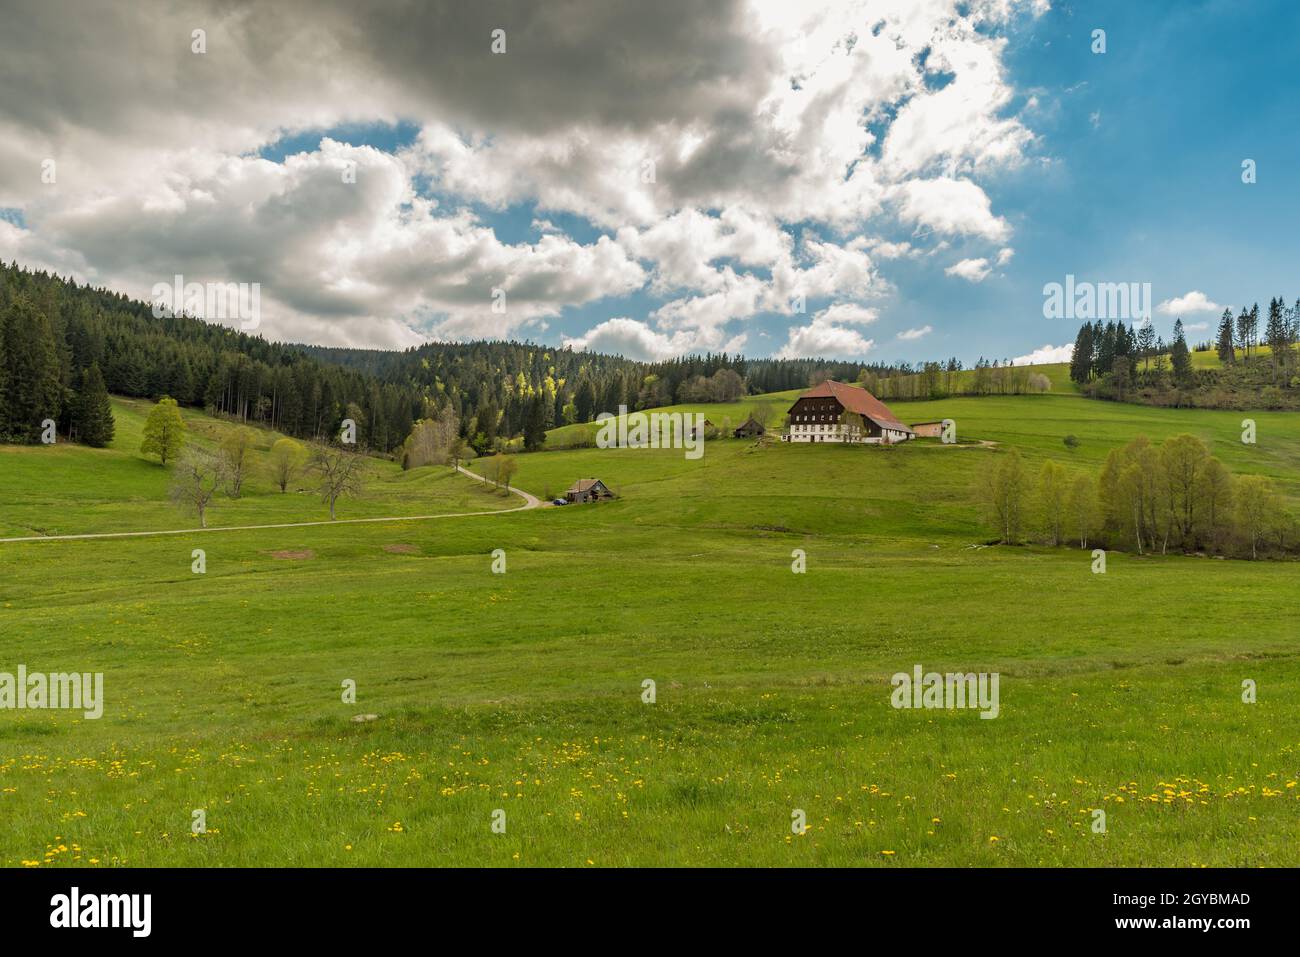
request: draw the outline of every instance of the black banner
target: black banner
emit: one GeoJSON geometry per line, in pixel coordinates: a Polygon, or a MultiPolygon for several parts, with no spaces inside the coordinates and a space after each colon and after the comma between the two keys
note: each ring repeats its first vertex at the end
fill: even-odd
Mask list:
{"type": "Polygon", "coordinates": [[[1009,941],[1040,941],[1044,921],[1069,940],[1143,938],[1149,941],[1183,941],[1195,935],[1226,944],[1259,930],[1276,935],[1293,929],[1297,874],[1291,870],[750,870],[721,872],[705,870],[546,871],[510,870],[158,870],[84,871],[61,869],[0,873],[0,910],[7,940],[77,938],[131,944],[201,942],[377,943],[386,928],[421,925],[551,934],[566,926],[573,935],[690,932],[691,939],[762,940],[841,928],[887,940],[904,933],[914,940],[935,934],[1009,941]]]}

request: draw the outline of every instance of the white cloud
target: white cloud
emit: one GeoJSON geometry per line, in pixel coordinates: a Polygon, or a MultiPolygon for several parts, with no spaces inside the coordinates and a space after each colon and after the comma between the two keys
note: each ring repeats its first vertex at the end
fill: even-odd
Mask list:
{"type": "Polygon", "coordinates": [[[1033,137],[1017,118],[1000,116],[1012,93],[1005,80],[1000,58],[1001,44],[968,33],[937,33],[926,66],[928,72],[953,71],[952,80],[942,88],[910,100],[902,107],[886,138],[883,151],[885,168],[898,173],[919,174],[937,165],[944,172],[952,173],[985,165],[1016,163],[1033,137]]]}
{"type": "Polygon", "coordinates": [[[979,283],[991,273],[991,266],[986,258],[974,258],[972,259],[964,259],[949,267],[944,270],[946,275],[959,277],[973,283],[979,283]]]}
{"type": "MultiPolygon", "coordinates": [[[[402,347],[427,337],[503,336],[584,303],[645,292],[648,316],[604,322],[575,339],[665,355],[684,348],[740,348],[746,333],[727,326],[760,314],[791,315],[792,300],[859,301],[890,290],[877,264],[921,257],[961,236],[1005,243],[1012,231],[976,180],[1023,163],[1034,136],[1013,111],[1002,28],[1026,11],[1039,15],[1045,0],[830,0],[817,4],[724,0],[707,6],[667,0],[649,17],[641,0],[510,8],[510,48],[503,58],[484,55],[484,41],[503,13],[493,3],[369,9],[363,24],[343,0],[247,6],[192,0],[164,13],[106,0],[69,17],[47,4],[12,10],[0,35],[0,63],[18,63],[0,106],[0,205],[22,208],[27,230],[0,223],[0,250],[138,296],[161,277],[262,282],[264,335],[331,344],[402,347]],[[399,118],[419,130],[413,145],[394,152],[330,141],[282,160],[259,159],[259,151],[294,133],[395,123],[399,118]],[[483,210],[519,215],[542,236],[535,242],[504,242],[483,210]],[[182,42],[197,21],[206,24],[209,52],[200,59],[182,42]],[[576,241],[560,225],[587,218],[600,238],[576,241]],[[37,170],[46,157],[58,157],[58,186],[41,184],[37,170]],[[357,181],[345,187],[338,176],[345,160],[357,163],[357,181]],[[491,311],[491,289],[506,290],[506,312],[491,311]],[[901,226],[914,230],[909,242],[888,240],[901,226]]],[[[792,332],[786,348],[829,347],[862,355],[872,344],[853,329],[875,317],[867,306],[857,315],[826,312],[792,332]]]]}
{"type": "Polygon", "coordinates": [[[929,334],[933,331],[931,326],[927,324],[918,328],[912,328],[901,331],[897,335],[898,339],[904,341],[916,341],[929,334]]]}
{"type": "Polygon", "coordinates": [[[1027,365],[1050,364],[1069,362],[1073,352],[1073,343],[1059,346],[1045,345],[1026,355],[1019,356],[1012,359],[1013,364],[1020,366],[1027,365]]]}
{"type": "Polygon", "coordinates": [[[868,248],[878,259],[889,260],[916,256],[919,251],[906,242],[892,242],[881,240],[876,240],[869,243],[868,248]]]}
{"type": "Polygon", "coordinates": [[[862,358],[874,348],[874,340],[866,338],[851,326],[866,325],[876,321],[878,317],[877,309],[842,302],[817,312],[807,326],[791,326],[786,344],[776,355],[780,358],[815,357],[838,358],[862,358]]]}
{"type": "Polygon", "coordinates": [[[663,360],[684,354],[694,348],[693,338],[688,333],[680,333],[673,337],[669,337],[655,331],[644,323],[627,317],[619,317],[604,321],[578,337],[565,337],[564,344],[574,349],[621,355],[633,359],[649,361],[663,360]]]}
{"type": "Polygon", "coordinates": [[[1212,301],[1202,292],[1198,290],[1192,290],[1184,295],[1163,301],[1157,305],[1156,311],[1166,315],[1178,315],[1202,312],[1220,313],[1225,307],[1212,301]]]}
{"type": "Polygon", "coordinates": [[[792,326],[785,346],[775,355],[779,358],[823,357],[830,358],[862,358],[874,348],[874,340],[864,338],[857,330],[815,321],[806,326],[792,326]]]}
{"type": "Polygon", "coordinates": [[[1012,233],[1008,223],[992,213],[990,200],[981,188],[970,181],[942,177],[928,180],[911,180],[903,184],[895,191],[900,203],[900,215],[903,220],[945,235],[955,236],[964,235],[978,236],[997,243],[1004,240],[1012,233]]]}
{"type": "Polygon", "coordinates": [[[855,325],[866,325],[874,322],[880,317],[877,309],[849,303],[836,303],[817,313],[815,319],[826,322],[855,325]]]}

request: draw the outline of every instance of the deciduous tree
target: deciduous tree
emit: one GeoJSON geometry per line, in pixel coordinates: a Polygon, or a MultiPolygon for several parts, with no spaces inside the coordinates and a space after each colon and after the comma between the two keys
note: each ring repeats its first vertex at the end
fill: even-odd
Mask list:
{"type": "Polygon", "coordinates": [[[1013,449],[996,456],[990,464],[986,480],[981,483],[981,490],[990,519],[1002,543],[1015,544],[1021,540],[1027,477],[1022,457],[1018,450],[1013,449]]]}
{"type": "Polygon", "coordinates": [[[1054,546],[1060,545],[1064,538],[1067,509],[1067,490],[1065,468],[1058,463],[1049,460],[1043,464],[1039,474],[1037,499],[1041,526],[1049,543],[1054,546]]]}
{"type": "Polygon", "coordinates": [[[273,480],[283,493],[287,490],[287,486],[299,473],[305,464],[307,453],[304,447],[295,440],[285,437],[276,441],[270,451],[268,458],[268,466],[273,480]]]}
{"type": "Polygon", "coordinates": [[[251,450],[256,440],[256,435],[250,428],[240,427],[229,431],[221,442],[220,451],[227,483],[228,492],[232,498],[238,499],[241,494],[251,450]]]}
{"type": "Polygon", "coordinates": [[[191,446],[181,454],[172,472],[170,488],[172,500],[181,506],[197,513],[201,527],[206,528],[206,511],[216,493],[226,483],[225,465],[223,457],[204,448],[191,446]]]}
{"type": "Polygon", "coordinates": [[[331,521],[336,519],[336,502],[343,496],[355,497],[363,492],[366,465],[364,456],[347,446],[318,444],[312,446],[309,468],[316,477],[322,500],[328,503],[331,521]]]}
{"type": "Polygon", "coordinates": [[[180,452],[184,444],[185,425],[176,400],[164,395],[150,411],[145,422],[141,452],[147,455],[158,455],[162,465],[166,465],[169,459],[174,460],[180,452]]]}

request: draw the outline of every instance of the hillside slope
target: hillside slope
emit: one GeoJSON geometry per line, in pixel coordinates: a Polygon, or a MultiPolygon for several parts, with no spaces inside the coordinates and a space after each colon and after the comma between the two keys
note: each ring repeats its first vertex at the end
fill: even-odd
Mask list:
{"type": "MultiPolygon", "coordinates": [[[[197,527],[196,517],[173,506],[168,497],[169,469],[139,452],[145,419],[152,404],[144,400],[115,398],[113,404],[117,432],[110,448],[94,449],[62,441],[51,446],[0,446],[0,480],[5,492],[0,504],[0,537],[144,530],[197,527]]],[[[393,461],[371,458],[364,496],[339,503],[339,518],[442,513],[512,507],[517,504],[498,493],[486,491],[447,468],[422,468],[404,472],[393,461]]],[[[281,434],[268,429],[251,427],[255,437],[251,466],[240,500],[218,495],[208,511],[208,525],[254,524],[327,520],[330,514],[310,479],[301,474],[283,495],[267,473],[266,454],[281,434]]],[[[236,424],[186,408],[187,439],[213,449],[236,424]]]]}

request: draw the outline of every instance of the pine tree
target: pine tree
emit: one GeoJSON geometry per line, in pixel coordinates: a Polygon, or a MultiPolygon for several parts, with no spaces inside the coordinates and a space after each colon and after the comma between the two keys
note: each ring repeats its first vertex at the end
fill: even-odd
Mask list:
{"type": "Polygon", "coordinates": [[[579,422],[586,422],[591,421],[597,401],[591,381],[585,377],[580,384],[575,395],[574,402],[577,412],[579,422]]]}
{"type": "Polygon", "coordinates": [[[1284,302],[1280,296],[1270,299],[1268,316],[1265,332],[1266,341],[1270,349],[1271,361],[1274,372],[1274,380],[1276,384],[1286,356],[1288,335],[1287,323],[1284,317],[1284,302]]]}
{"type": "Polygon", "coordinates": [[[1189,350],[1186,341],[1181,319],[1177,319],[1174,328],[1175,338],[1170,350],[1173,375],[1176,383],[1181,386],[1189,384],[1192,377],[1192,368],[1189,350]]]}
{"type": "Polygon", "coordinates": [[[1250,311],[1243,307],[1236,320],[1237,347],[1242,350],[1243,360],[1249,360],[1250,324],[1250,311]]]}
{"type": "Polygon", "coordinates": [[[1085,322],[1081,327],[1078,333],[1071,359],[1069,372],[1071,380],[1080,384],[1084,384],[1090,380],[1094,357],[1093,331],[1091,324],[1085,322]]]}
{"type": "Polygon", "coordinates": [[[93,361],[82,377],[81,389],[74,405],[73,424],[78,441],[93,447],[105,447],[112,442],[115,432],[115,422],[104,379],[97,363],[93,361]]]}
{"type": "Polygon", "coordinates": [[[21,295],[13,301],[0,319],[0,360],[5,368],[2,378],[4,390],[0,398],[0,434],[19,442],[37,442],[45,419],[58,420],[61,409],[62,388],[59,361],[49,320],[30,300],[21,295]]]}
{"type": "Polygon", "coordinates": [[[1150,358],[1156,345],[1156,336],[1153,324],[1148,319],[1137,332],[1137,343],[1144,362],[1144,369],[1149,368],[1150,358]]]}
{"type": "Polygon", "coordinates": [[[1225,308],[1220,323],[1218,331],[1217,348],[1218,357],[1224,366],[1235,363],[1234,333],[1234,325],[1231,310],[1225,308]]]}
{"type": "Polygon", "coordinates": [[[538,392],[530,400],[524,425],[524,445],[526,450],[535,451],[541,448],[546,440],[546,402],[544,394],[538,392]]]}

